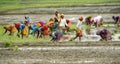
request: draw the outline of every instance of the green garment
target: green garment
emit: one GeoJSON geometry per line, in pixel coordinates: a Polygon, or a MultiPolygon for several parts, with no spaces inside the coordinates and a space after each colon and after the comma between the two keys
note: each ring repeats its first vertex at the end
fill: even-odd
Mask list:
{"type": "Polygon", "coordinates": [[[58,22],[54,22],[52,26],[51,25],[51,30],[54,31],[56,31],[58,29],[59,23],[58,22]]]}

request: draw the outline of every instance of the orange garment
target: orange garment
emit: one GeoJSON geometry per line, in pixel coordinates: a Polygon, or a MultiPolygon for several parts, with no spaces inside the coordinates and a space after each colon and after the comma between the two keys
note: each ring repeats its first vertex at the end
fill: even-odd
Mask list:
{"type": "Polygon", "coordinates": [[[71,25],[71,21],[70,20],[66,20],[68,27],[72,26],[71,25]]]}
{"type": "Polygon", "coordinates": [[[48,30],[44,30],[43,35],[46,36],[48,35],[48,30]]]}
{"type": "Polygon", "coordinates": [[[4,29],[5,29],[11,32],[15,32],[16,30],[16,28],[13,24],[13,26],[9,24],[5,25],[4,24],[4,29]]]}
{"type": "Polygon", "coordinates": [[[43,30],[43,35],[46,36],[48,35],[48,26],[43,26],[44,32],[43,30]]]}
{"type": "Polygon", "coordinates": [[[71,22],[69,22],[68,25],[69,28],[71,26],[71,22]]]}
{"type": "Polygon", "coordinates": [[[40,27],[41,25],[38,21],[36,24],[37,27],[40,27]]]}
{"type": "Polygon", "coordinates": [[[15,32],[16,31],[16,27],[15,26],[11,26],[11,32],[15,32]]]}
{"type": "Polygon", "coordinates": [[[54,23],[54,21],[51,21],[47,22],[47,25],[49,26],[54,23]]]}
{"type": "Polygon", "coordinates": [[[76,32],[76,36],[82,36],[82,32],[81,29],[77,28],[76,32]]]}
{"type": "Polygon", "coordinates": [[[9,25],[4,25],[4,29],[5,29],[9,31],[11,30],[10,26],[12,25],[7,24],[9,25]]]}

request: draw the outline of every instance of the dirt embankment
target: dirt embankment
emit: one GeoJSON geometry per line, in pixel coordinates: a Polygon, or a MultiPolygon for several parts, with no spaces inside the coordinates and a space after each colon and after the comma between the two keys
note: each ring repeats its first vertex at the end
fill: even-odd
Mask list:
{"type": "Polygon", "coordinates": [[[39,7],[35,8],[27,8],[23,9],[11,10],[0,12],[0,14],[52,14],[57,10],[63,13],[68,14],[89,14],[92,13],[90,14],[96,13],[97,14],[106,13],[110,13],[108,14],[113,13],[120,13],[120,3],[105,3],[101,4],[87,4],[79,6],[67,7],[54,7],[40,8],[39,7]]]}
{"type": "Polygon", "coordinates": [[[119,58],[120,60],[119,54],[120,56],[120,47],[114,46],[97,46],[91,47],[93,46],[81,47],[43,47],[37,46],[39,47],[20,47],[19,46],[18,51],[14,51],[6,48],[7,49],[1,49],[0,47],[0,64],[118,64],[120,63],[119,58]]]}

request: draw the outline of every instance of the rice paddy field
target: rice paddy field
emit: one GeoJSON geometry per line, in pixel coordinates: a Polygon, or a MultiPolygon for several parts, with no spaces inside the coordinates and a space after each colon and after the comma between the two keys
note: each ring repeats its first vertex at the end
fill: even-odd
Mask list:
{"type": "MultiPolygon", "coordinates": [[[[0,64],[120,64],[120,33],[119,28],[117,29],[114,24],[114,22],[112,18],[112,16],[119,16],[120,14],[120,0],[0,0],[0,64]],[[91,28],[98,29],[108,28],[112,34],[111,34],[114,38],[114,40],[110,41],[89,41],[96,39],[94,38],[89,39],[88,37],[83,37],[83,40],[87,39],[85,40],[88,40],[84,42],[80,41],[75,41],[55,42],[50,42],[51,37],[36,38],[35,36],[31,35],[26,38],[23,39],[16,36],[17,34],[17,30],[13,36],[8,36],[9,32],[7,32],[4,36],[3,34],[5,30],[3,29],[3,25],[8,24],[10,24],[24,22],[25,19],[24,18],[25,16],[29,16],[31,20],[31,22],[41,21],[47,22],[50,18],[54,18],[54,12],[57,10],[65,15],[65,18],[71,20],[73,23],[71,27],[71,31],[70,34],[74,36],[75,35],[75,31],[74,30],[76,27],[76,23],[79,17],[79,16],[83,16],[84,18],[87,16],[92,16],[93,19],[96,16],[100,15],[102,16],[105,23],[100,27],[98,28],[94,28],[94,26],[91,28]]],[[[89,28],[83,23],[82,29],[85,30],[83,29],[89,28]]],[[[70,36],[69,33],[68,36],[70,36]]]]}
{"type": "MultiPolygon", "coordinates": [[[[51,38],[50,36],[46,36],[41,38],[36,38],[36,36],[32,35],[27,36],[29,37],[24,37],[23,39],[18,37],[17,34],[17,30],[13,36],[10,36],[9,34],[9,30],[4,36],[3,34],[5,30],[3,27],[5,25],[0,25],[0,31],[1,29],[0,34],[0,42],[3,43],[9,42],[12,43],[33,43],[37,42],[40,43],[45,42],[43,43],[48,42],[50,42],[51,38]]],[[[70,31],[68,33],[71,35],[75,35],[76,23],[72,23],[71,28],[70,26],[70,31]]],[[[112,28],[110,27],[114,28],[116,27],[112,27],[115,25],[111,23],[107,24],[109,23],[105,23],[99,28],[97,29],[104,29],[104,27],[108,27],[108,29],[112,28]],[[111,25],[112,25],[113,26],[111,26],[111,25]]],[[[87,27],[84,23],[82,26],[82,30],[84,30],[90,27],[87,27]]],[[[110,31],[113,35],[117,33],[118,33],[118,32],[119,31],[114,29],[114,31],[110,31]],[[116,32],[114,32],[115,30],[116,32]]],[[[96,26],[92,25],[91,28],[94,28],[96,26]]],[[[67,31],[66,34],[67,36],[67,31]]],[[[65,35],[65,34],[64,33],[64,35],[65,35]]],[[[71,38],[71,37],[70,36],[70,38],[71,38]]],[[[68,42],[69,42],[69,41],[68,40],[68,42]]]]}

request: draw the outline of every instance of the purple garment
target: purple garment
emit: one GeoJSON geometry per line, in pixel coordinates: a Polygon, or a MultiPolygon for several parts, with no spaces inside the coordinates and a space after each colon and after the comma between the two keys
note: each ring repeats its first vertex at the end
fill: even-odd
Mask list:
{"type": "Polygon", "coordinates": [[[109,34],[109,31],[107,29],[103,29],[104,34],[107,34],[105,35],[109,34]]]}
{"type": "Polygon", "coordinates": [[[90,20],[88,20],[88,24],[92,24],[92,21],[90,20]]]}

